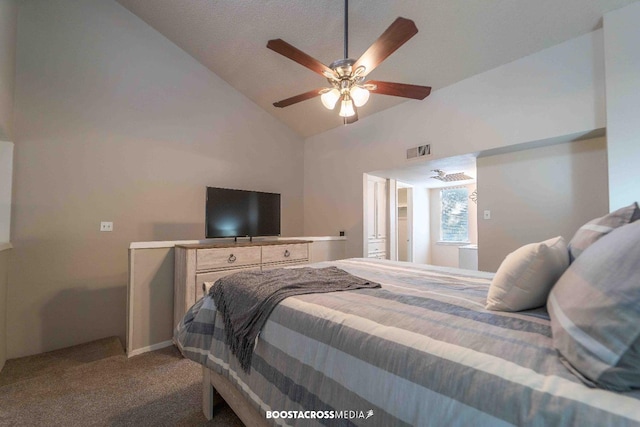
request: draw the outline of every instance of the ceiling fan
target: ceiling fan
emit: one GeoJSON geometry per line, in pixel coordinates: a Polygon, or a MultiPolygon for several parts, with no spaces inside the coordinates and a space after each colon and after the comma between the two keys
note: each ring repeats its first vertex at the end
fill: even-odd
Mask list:
{"type": "Polygon", "coordinates": [[[406,18],[398,17],[385,31],[364,53],[358,60],[349,59],[348,52],[348,0],[345,0],[344,47],[344,59],[339,59],[327,66],[281,39],[269,40],[267,44],[268,48],[294,61],[327,78],[332,87],[315,89],[274,103],[275,107],[283,108],[305,100],[320,96],[323,104],[327,109],[333,110],[339,101],[341,101],[339,114],[346,125],[357,121],[357,107],[363,106],[368,100],[370,92],[379,94],[403,97],[421,100],[430,94],[431,87],[381,81],[365,81],[367,75],[371,72],[383,61],[416,34],[418,30],[414,22],[406,18]]]}
{"type": "Polygon", "coordinates": [[[444,182],[448,182],[468,180],[472,180],[474,178],[467,175],[463,172],[455,173],[451,173],[449,174],[442,170],[438,169],[431,170],[438,174],[429,178],[437,179],[444,182]]]}

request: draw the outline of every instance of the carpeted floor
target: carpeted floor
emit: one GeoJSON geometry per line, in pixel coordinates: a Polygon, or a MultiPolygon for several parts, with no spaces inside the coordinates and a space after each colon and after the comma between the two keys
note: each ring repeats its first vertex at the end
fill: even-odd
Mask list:
{"type": "Polygon", "coordinates": [[[130,358],[126,357],[119,342],[115,345],[113,338],[27,358],[8,360],[0,375],[0,426],[190,426],[243,427],[242,423],[227,405],[216,408],[214,419],[207,422],[201,410],[202,389],[201,385],[202,373],[201,366],[181,356],[174,346],[130,358]]]}

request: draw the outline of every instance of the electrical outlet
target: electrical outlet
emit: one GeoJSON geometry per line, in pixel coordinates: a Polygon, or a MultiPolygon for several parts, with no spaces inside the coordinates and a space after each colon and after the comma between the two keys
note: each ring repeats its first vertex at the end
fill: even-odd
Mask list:
{"type": "Polygon", "coordinates": [[[490,210],[484,210],[484,219],[486,220],[490,220],[491,218],[491,214],[490,210]]]}
{"type": "Polygon", "coordinates": [[[113,222],[108,222],[104,221],[100,223],[100,231],[103,232],[109,232],[113,231],[113,222]]]}

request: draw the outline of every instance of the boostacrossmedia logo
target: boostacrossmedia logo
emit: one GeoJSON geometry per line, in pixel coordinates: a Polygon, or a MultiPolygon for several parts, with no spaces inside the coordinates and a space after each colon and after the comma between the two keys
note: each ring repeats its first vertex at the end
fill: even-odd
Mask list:
{"type": "Polygon", "coordinates": [[[337,411],[333,410],[321,411],[313,411],[309,410],[305,411],[266,411],[266,418],[271,419],[342,419],[367,419],[374,415],[374,411],[370,409],[367,411],[347,410],[337,411]]]}

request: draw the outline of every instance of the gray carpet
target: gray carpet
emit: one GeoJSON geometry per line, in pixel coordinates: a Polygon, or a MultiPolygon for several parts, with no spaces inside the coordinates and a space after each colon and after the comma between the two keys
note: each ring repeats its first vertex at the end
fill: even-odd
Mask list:
{"type": "Polygon", "coordinates": [[[22,359],[9,360],[0,374],[0,426],[25,426],[190,426],[243,427],[242,423],[225,403],[216,408],[214,419],[207,422],[201,410],[202,389],[201,385],[202,373],[201,366],[182,357],[174,346],[129,358],[120,350],[115,356],[113,342],[101,341],[22,359]],[[104,350],[106,357],[100,359],[100,347],[104,350]]]}

